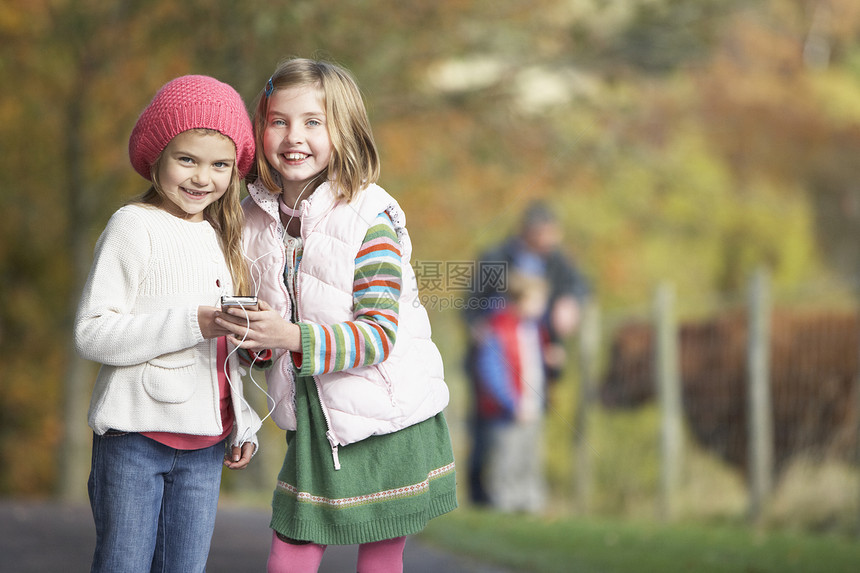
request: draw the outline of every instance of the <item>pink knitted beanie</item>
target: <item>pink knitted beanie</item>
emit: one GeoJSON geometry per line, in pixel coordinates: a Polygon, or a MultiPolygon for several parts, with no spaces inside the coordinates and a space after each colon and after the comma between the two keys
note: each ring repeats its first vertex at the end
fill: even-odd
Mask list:
{"type": "Polygon", "coordinates": [[[129,139],[129,155],[134,169],[146,179],[150,180],[150,168],[167,145],[175,136],[190,129],[205,128],[216,130],[231,139],[236,146],[237,166],[240,176],[244,176],[250,169],[254,160],[255,144],[250,119],[242,98],[232,87],[211,77],[199,75],[188,75],[171,80],[160,89],[138,119],[129,139]]]}

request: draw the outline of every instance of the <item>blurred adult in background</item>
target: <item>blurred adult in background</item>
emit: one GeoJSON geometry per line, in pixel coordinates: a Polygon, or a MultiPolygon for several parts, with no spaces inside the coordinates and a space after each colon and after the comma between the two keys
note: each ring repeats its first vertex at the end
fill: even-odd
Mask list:
{"type": "Polygon", "coordinates": [[[465,361],[465,370],[474,395],[470,423],[473,440],[468,471],[470,498],[473,504],[484,505],[491,503],[485,484],[484,474],[493,437],[492,430],[496,413],[478,398],[481,382],[476,363],[477,349],[487,334],[488,319],[505,308],[508,277],[517,272],[540,277],[547,283],[548,293],[546,309],[540,320],[546,333],[547,343],[544,350],[544,368],[547,386],[558,380],[566,363],[565,342],[577,330],[583,305],[590,293],[590,285],[573,260],[562,251],[563,232],[558,219],[545,203],[536,200],[530,204],[524,213],[518,231],[481,255],[478,262],[475,286],[465,301],[464,319],[467,324],[469,341],[465,361]]]}

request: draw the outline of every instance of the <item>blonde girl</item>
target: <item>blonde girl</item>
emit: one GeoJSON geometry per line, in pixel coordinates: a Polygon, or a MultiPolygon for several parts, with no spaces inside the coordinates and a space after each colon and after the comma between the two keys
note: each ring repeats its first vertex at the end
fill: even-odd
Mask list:
{"type": "Polygon", "coordinates": [[[290,59],[277,68],[258,97],[254,119],[258,170],[244,203],[246,218],[244,241],[262,310],[250,313],[250,328],[245,337],[244,316],[221,315],[217,322],[233,331],[232,342],[250,350],[274,349],[274,362],[267,372],[275,422],[287,432],[287,452],[273,497],[272,542],[268,565],[270,572],[317,571],[326,545],[359,544],[357,571],[401,571],[406,536],[421,531],[428,520],[456,508],[454,460],[444,410],[449,397],[439,353],[432,341],[428,317],[418,298],[417,282],[410,261],[412,247],[403,212],[394,198],[376,184],[380,162],[360,92],[351,75],[341,67],[322,61],[290,59]]]}

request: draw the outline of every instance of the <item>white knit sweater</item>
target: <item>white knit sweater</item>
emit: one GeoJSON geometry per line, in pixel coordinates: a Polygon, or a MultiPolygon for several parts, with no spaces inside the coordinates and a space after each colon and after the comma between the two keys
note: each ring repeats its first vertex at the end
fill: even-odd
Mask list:
{"type": "MultiPolygon", "coordinates": [[[[232,294],[232,280],[215,232],[208,222],[191,223],[178,218],[160,209],[144,205],[127,205],[113,214],[96,245],[93,265],[82,294],[75,323],[75,345],[82,357],[102,364],[94,389],[88,417],[90,425],[98,435],[112,429],[127,431],[160,431],[215,436],[222,432],[216,366],[217,344],[215,339],[205,340],[198,325],[197,310],[200,305],[218,306],[221,294],[232,294]]],[[[234,355],[230,360],[231,391],[236,424],[229,443],[235,446],[247,441],[256,442],[255,434],[262,422],[242,398],[242,383],[234,355]]]]}

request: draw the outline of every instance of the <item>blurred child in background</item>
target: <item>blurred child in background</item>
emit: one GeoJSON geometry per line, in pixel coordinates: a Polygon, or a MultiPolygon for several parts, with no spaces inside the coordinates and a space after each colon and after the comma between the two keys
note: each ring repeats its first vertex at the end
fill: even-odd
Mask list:
{"type": "Polygon", "coordinates": [[[550,363],[563,358],[558,355],[560,349],[549,345],[546,331],[541,319],[545,312],[549,294],[547,282],[539,276],[513,272],[508,279],[505,306],[487,319],[475,352],[475,372],[477,379],[477,406],[488,423],[487,444],[487,464],[483,477],[491,506],[503,511],[539,512],[545,507],[546,497],[543,466],[543,429],[545,405],[547,352],[552,353],[550,363]]]}

